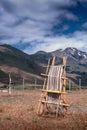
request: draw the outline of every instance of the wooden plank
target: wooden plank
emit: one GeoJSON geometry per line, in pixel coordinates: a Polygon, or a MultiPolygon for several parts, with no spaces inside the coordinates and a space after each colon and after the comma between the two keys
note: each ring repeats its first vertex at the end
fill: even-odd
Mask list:
{"type": "MultiPolygon", "coordinates": [[[[41,73],[42,76],[47,76],[48,78],[48,74],[45,74],[41,73]]],[[[69,78],[63,77],[60,78],[68,80],[67,79],[69,78]]],[[[54,77],[56,78],[56,76],[51,76],[54,77]]]]}
{"type": "Polygon", "coordinates": [[[62,106],[64,106],[69,107],[70,105],[69,104],[61,103],[59,104],[62,106]]]}
{"type": "Polygon", "coordinates": [[[66,68],[66,57],[63,57],[63,64],[66,68]]]}
{"type": "Polygon", "coordinates": [[[50,65],[54,66],[55,64],[56,57],[54,55],[52,62],[52,64],[50,65]]]}
{"type": "Polygon", "coordinates": [[[6,93],[9,91],[7,90],[3,90],[0,92],[6,93]]]}
{"type": "Polygon", "coordinates": [[[42,76],[47,76],[49,75],[45,74],[41,73],[42,76]]]}
{"type": "Polygon", "coordinates": [[[59,104],[60,106],[64,106],[69,107],[70,105],[69,104],[61,103],[57,102],[59,103],[55,102],[54,102],[42,100],[42,103],[54,104],[55,105],[59,104]]]}
{"type": "Polygon", "coordinates": [[[58,102],[54,102],[42,100],[42,103],[50,104],[54,104],[55,105],[59,104],[59,102],[57,103],[58,102]]]}
{"type": "MultiPolygon", "coordinates": [[[[66,69],[65,71],[66,65],[66,57],[63,57],[63,61],[64,69],[64,75],[62,76],[66,77],[66,69]]],[[[66,79],[64,77],[63,84],[63,92],[66,92],[66,79]]],[[[66,95],[63,95],[64,101],[65,104],[66,102],[66,95]]]]}
{"type": "MultiPolygon", "coordinates": [[[[47,67],[46,71],[46,75],[47,75],[49,70],[50,64],[50,60],[49,58],[47,67]]],[[[45,77],[43,87],[44,90],[46,86],[46,89],[47,87],[47,85],[46,85],[47,81],[47,77],[45,77]]]]}
{"type": "Polygon", "coordinates": [[[67,92],[63,92],[55,90],[42,90],[42,92],[46,92],[53,93],[59,93],[60,94],[65,93],[67,92]]]}
{"type": "Polygon", "coordinates": [[[69,78],[63,77],[60,78],[67,80],[69,78]]]}

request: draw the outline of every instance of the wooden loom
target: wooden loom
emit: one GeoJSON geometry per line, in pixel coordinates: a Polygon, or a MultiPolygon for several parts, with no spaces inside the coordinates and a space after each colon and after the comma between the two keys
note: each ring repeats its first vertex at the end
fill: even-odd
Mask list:
{"type": "Polygon", "coordinates": [[[56,116],[56,117],[61,114],[65,115],[67,110],[68,105],[69,106],[66,101],[66,70],[65,72],[66,64],[66,59],[67,58],[63,57],[63,65],[60,65],[56,66],[55,63],[55,58],[54,56],[52,62],[51,66],[49,66],[50,62],[48,60],[48,65],[47,67],[46,74],[42,74],[44,77],[45,75],[44,83],[42,91],[41,98],[38,110],[38,115],[49,114],[49,113],[54,114],[55,112],[56,116]]]}

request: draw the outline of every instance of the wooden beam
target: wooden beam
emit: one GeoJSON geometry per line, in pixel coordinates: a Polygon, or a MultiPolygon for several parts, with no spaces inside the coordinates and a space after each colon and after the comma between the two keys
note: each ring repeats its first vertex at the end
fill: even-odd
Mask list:
{"type": "MultiPolygon", "coordinates": [[[[41,73],[42,76],[44,76],[48,77],[48,74],[45,74],[41,73]]],[[[60,78],[63,79],[67,80],[69,78],[63,77],[60,78]]],[[[54,77],[56,78],[56,76],[51,76],[54,77]]]]}
{"type": "Polygon", "coordinates": [[[63,77],[60,78],[67,80],[69,78],[63,77]]]}
{"type": "Polygon", "coordinates": [[[62,103],[57,102],[59,103],[55,102],[42,100],[42,103],[44,103],[48,104],[46,103],[51,104],[55,104],[55,105],[59,104],[61,106],[69,107],[71,105],[62,103]]]}
{"type": "MultiPolygon", "coordinates": [[[[50,60],[49,58],[48,63],[46,70],[46,75],[47,75],[49,70],[50,64],[50,60]]],[[[43,87],[43,89],[45,89],[45,85],[47,89],[47,84],[46,86],[47,81],[47,77],[45,77],[43,87]]]]}
{"type": "Polygon", "coordinates": [[[66,57],[63,57],[63,64],[66,68],[66,57]]]}
{"type": "Polygon", "coordinates": [[[61,94],[62,93],[66,93],[64,92],[63,92],[55,90],[42,90],[42,92],[46,92],[53,93],[57,93],[61,94]]]}
{"type": "Polygon", "coordinates": [[[54,56],[52,60],[52,64],[50,65],[54,66],[55,64],[56,57],[54,56]]]}
{"type": "Polygon", "coordinates": [[[49,75],[45,74],[41,73],[42,76],[47,76],[49,75]]]}
{"type": "MultiPolygon", "coordinates": [[[[66,57],[63,57],[63,61],[64,69],[64,73],[63,78],[64,76],[63,85],[63,91],[65,94],[66,90],[66,69],[65,71],[66,67],[66,57]]],[[[66,95],[63,95],[64,101],[65,105],[67,101],[66,100],[66,95]]]]}

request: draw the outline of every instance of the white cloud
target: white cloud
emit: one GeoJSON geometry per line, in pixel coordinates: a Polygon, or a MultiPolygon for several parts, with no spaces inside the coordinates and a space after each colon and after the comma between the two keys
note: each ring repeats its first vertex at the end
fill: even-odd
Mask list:
{"type": "Polygon", "coordinates": [[[64,49],[68,47],[74,47],[80,49],[84,51],[84,46],[86,51],[87,49],[86,45],[87,43],[86,32],[76,32],[70,37],[68,37],[64,35],[56,37],[52,37],[46,38],[45,37],[44,42],[40,43],[33,42],[35,43],[31,44],[31,46],[25,49],[24,52],[31,54],[36,52],[40,50],[46,50],[44,51],[49,52],[59,49],[64,49]]]}
{"type": "Polygon", "coordinates": [[[82,26],[82,27],[87,29],[87,22],[85,22],[82,26]]]}
{"type": "MultiPolygon", "coordinates": [[[[3,1],[3,4],[0,3],[0,20],[0,32],[1,34],[9,36],[10,37],[6,39],[0,39],[0,42],[5,43],[12,44],[10,45],[19,43],[20,40],[22,40],[22,44],[29,44],[29,46],[23,51],[29,53],[33,53],[39,50],[52,51],[59,48],[65,48],[69,46],[78,47],[79,49],[83,48],[86,44],[87,43],[86,36],[86,32],[76,32],[70,36],[68,37],[64,35],[60,36],[55,36],[49,37],[49,35],[52,35],[52,27],[55,25],[59,25],[62,21],[60,18],[61,16],[67,20],[76,21],[78,20],[78,17],[74,14],[73,13],[66,10],[63,10],[58,8],[54,8],[56,4],[59,8],[59,6],[69,6],[73,4],[74,6],[75,2],[71,0],[28,0],[13,0],[15,1],[10,0],[1,0],[1,2],[3,1]],[[9,5],[12,5],[11,9],[10,7],[9,9],[9,5]]],[[[67,23],[64,26],[63,24],[63,29],[62,31],[70,29],[67,23]]]]}
{"type": "Polygon", "coordinates": [[[67,18],[69,20],[77,21],[78,19],[78,17],[70,12],[65,11],[64,14],[65,18],[67,18]]]}

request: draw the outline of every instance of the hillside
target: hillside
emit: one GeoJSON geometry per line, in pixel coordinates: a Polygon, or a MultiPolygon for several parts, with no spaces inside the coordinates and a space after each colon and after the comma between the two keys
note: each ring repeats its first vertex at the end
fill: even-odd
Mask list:
{"type": "Polygon", "coordinates": [[[6,75],[5,77],[5,72],[7,76],[8,73],[11,73],[13,80],[17,81],[17,82],[21,79],[19,78],[24,78],[30,80],[28,81],[33,82],[34,78],[39,78],[41,81],[41,77],[39,76],[42,71],[42,68],[35,59],[34,61],[33,58],[30,56],[15,48],[11,46],[7,45],[0,45],[0,68],[1,70],[4,74],[4,76],[2,75],[2,73],[0,73],[1,75],[1,79],[3,79],[3,77],[5,80],[6,75]]]}

